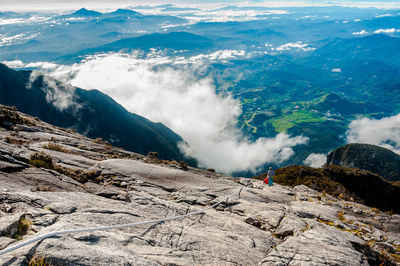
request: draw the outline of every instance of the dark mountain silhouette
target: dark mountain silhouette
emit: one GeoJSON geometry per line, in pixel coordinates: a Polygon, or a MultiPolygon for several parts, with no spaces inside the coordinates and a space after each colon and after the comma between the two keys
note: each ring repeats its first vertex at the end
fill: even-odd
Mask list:
{"type": "Polygon", "coordinates": [[[81,8],[81,9],[75,11],[75,12],[67,14],[61,15],[54,17],[54,19],[61,19],[78,18],[85,18],[85,20],[90,20],[103,17],[104,15],[104,13],[98,12],[93,10],[89,10],[85,8],[81,8]]]}
{"type": "Polygon", "coordinates": [[[109,15],[126,16],[144,16],[140,13],[129,9],[117,9],[117,10],[110,13],[106,13],[109,15]]]}
{"type": "Polygon", "coordinates": [[[90,10],[89,10],[85,8],[82,8],[78,10],[71,14],[73,16],[80,16],[89,17],[100,16],[104,14],[96,11],[90,10]]]}
{"type": "Polygon", "coordinates": [[[328,154],[327,159],[327,165],[338,165],[357,168],[367,170],[377,174],[390,181],[400,181],[400,155],[397,154],[385,148],[373,145],[365,144],[350,144],[340,147],[328,154]]]}
{"type": "Polygon", "coordinates": [[[15,106],[21,111],[37,117],[49,123],[62,127],[75,129],[80,133],[92,138],[102,138],[114,145],[139,153],[146,154],[151,151],[159,152],[160,158],[181,160],[183,157],[176,145],[183,139],[161,123],[155,123],[141,116],[129,112],[111,98],[97,90],[85,90],[68,86],[48,77],[42,75],[32,78],[31,71],[15,71],[0,63],[0,104],[15,106]]]}
{"type": "Polygon", "coordinates": [[[118,9],[112,12],[107,13],[103,13],[92,10],[89,10],[85,8],[82,8],[70,14],[64,16],[73,17],[79,16],[82,17],[100,17],[125,16],[138,16],[138,17],[142,16],[142,14],[138,12],[128,9],[118,9]]]}
{"type": "Polygon", "coordinates": [[[85,8],[82,8],[78,10],[71,14],[70,15],[70,16],[74,16],[91,17],[97,17],[102,15],[104,14],[93,10],[89,10],[85,8]]]}
{"type": "Polygon", "coordinates": [[[117,52],[121,51],[128,52],[132,50],[147,50],[154,48],[177,50],[177,51],[182,50],[190,51],[192,53],[217,48],[210,39],[190,33],[184,32],[172,32],[167,34],[156,33],[143,35],[131,38],[125,38],[109,43],[97,47],[85,49],[73,54],[68,54],[57,58],[57,62],[78,62],[83,55],[93,54],[103,52],[117,52]]]}
{"type": "Polygon", "coordinates": [[[190,33],[184,32],[173,32],[165,34],[156,33],[152,34],[144,35],[138,37],[122,39],[105,45],[99,48],[100,49],[104,48],[106,50],[134,49],[164,48],[174,49],[176,50],[187,49],[194,50],[200,49],[204,49],[212,47],[212,42],[208,39],[204,37],[190,33]]]}

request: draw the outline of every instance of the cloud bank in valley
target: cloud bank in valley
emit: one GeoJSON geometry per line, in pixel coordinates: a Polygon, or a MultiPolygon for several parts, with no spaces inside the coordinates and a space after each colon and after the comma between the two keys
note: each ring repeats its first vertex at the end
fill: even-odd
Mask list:
{"type": "Polygon", "coordinates": [[[98,89],[112,97],[130,111],[144,116],[154,121],[160,121],[182,136],[187,143],[181,144],[181,149],[188,155],[196,158],[201,166],[214,168],[227,173],[245,170],[255,170],[267,162],[280,163],[290,158],[294,153],[292,147],[307,143],[308,139],[303,136],[291,137],[286,134],[279,134],[274,138],[261,138],[254,142],[248,141],[236,127],[237,118],[241,113],[241,103],[228,95],[216,95],[213,80],[204,75],[205,65],[200,63],[173,65],[173,59],[162,57],[141,59],[134,56],[119,54],[92,56],[79,64],[59,67],[50,74],[54,77],[70,83],[75,86],[87,89],[98,89]]]}
{"type": "Polygon", "coordinates": [[[396,153],[400,154],[400,114],[394,116],[383,118],[379,120],[377,119],[362,118],[355,120],[350,123],[349,128],[346,134],[348,143],[364,143],[376,145],[387,148],[391,150],[396,153]]]}
{"type": "Polygon", "coordinates": [[[379,29],[374,31],[374,33],[379,34],[383,33],[386,34],[391,34],[400,32],[400,29],[393,28],[389,28],[387,29],[379,29]]]}
{"type": "Polygon", "coordinates": [[[303,163],[306,165],[317,168],[322,167],[326,162],[327,155],[325,154],[323,154],[311,153],[304,161],[303,163]]]}
{"type": "Polygon", "coordinates": [[[356,35],[364,35],[369,33],[365,30],[362,30],[358,32],[354,32],[351,34],[356,35]]]}

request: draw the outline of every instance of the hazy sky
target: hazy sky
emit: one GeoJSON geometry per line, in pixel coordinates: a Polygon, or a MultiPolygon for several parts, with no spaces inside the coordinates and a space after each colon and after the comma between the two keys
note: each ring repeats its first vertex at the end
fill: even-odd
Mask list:
{"type": "MultiPolygon", "coordinates": [[[[99,10],[141,5],[173,4],[183,4],[187,5],[203,3],[210,2],[214,3],[217,1],[199,0],[192,1],[184,0],[125,0],[118,0],[114,1],[104,0],[0,0],[0,11],[9,10],[48,10],[71,9],[75,9],[83,7],[88,8],[99,10]]],[[[230,0],[224,2],[232,3],[237,2],[236,0],[230,0]]]]}
{"type": "Polygon", "coordinates": [[[357,1],[339,0],[294,0],[286,1],[268,0],[270,1],[256,0],[243,1],[237,0],[225,0],[221,1],[209,0],[118,0],[114,1],[106,0],[0,0],[0,11],[13,10],[58,10],[75,9],[83,7],[99,10],[141,5],[171,4],[188,6],[192,6],[204,4],[209,8],[213,6],[232,4],[239,6],[255,6],[278,7],[285,7],[318,6],[329,6],[336,5],[356,7],[396,8],[400,8],[400,2],[396,0],[386,0],[382,1],[370,0],[357,1]]]}

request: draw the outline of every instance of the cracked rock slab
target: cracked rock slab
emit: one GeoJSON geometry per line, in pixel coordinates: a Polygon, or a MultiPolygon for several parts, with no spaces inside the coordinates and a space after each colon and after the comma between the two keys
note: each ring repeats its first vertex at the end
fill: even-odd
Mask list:
{"type": "Polygon", "coordinates": [[[313,228],[297,236],[289,238],[271,251],[269,253],[264,259],[260,261],[260,265],[351,265],[349,266],[369,265],[363,254],[355,250],[352,243],[364,244],[360,239],[348,232],[339,231],[331,227],[324,225],[318,225],[313,228]]]}
{"type": "Polygon", "coordinates": [[[289,236],[297,235],[300,233],[305,231],[308,225],[304,219],[301,219],[296,216],[292,215],[291,215],[284,217],[275,231],[275,233],[278,237],[283,238],[289,236]]]}
{"type": "Polygon", "coordinates": [[[77,209],[75,206],[67,205],[63,203],[53,203],[44,207],[47,209],[57,214],[70,214],[76,211],[77,209]]]}
{"type": "Polygon", "coordinates": [[[319,218],[326,221],[333,221],[337,220],[337,208],[325,205],[322,205],[316,202],[302,201],[304,202],[298,201],[296,201],[291,203],[289,209],[290,213],[302,218],[307,218],[311,219],[315,218],[319,218]]]}
{"type": "Polygon", "coordinates": [[[16,240],[11,238],[5,237],[0,237],[0,250],[4,249],[10,245],[11,244],[15,242],[16,242],[16,240]]]}

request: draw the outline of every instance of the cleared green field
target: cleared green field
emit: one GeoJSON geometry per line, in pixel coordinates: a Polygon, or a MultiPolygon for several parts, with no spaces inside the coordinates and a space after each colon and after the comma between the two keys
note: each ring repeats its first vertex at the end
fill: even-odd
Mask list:
{"type": "Polygon", "coordinates": [[[295,126],[296,124],[314,122],[323,122],[326,120],[323,118],[318,116],[312,112],[308,110],[300,110],[291,114],[282,116],[282,117],[273,120],[272,123],[273,126],[277,132],[286,132],[291,128],[295,126]]]}

